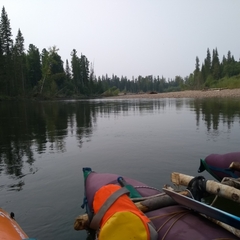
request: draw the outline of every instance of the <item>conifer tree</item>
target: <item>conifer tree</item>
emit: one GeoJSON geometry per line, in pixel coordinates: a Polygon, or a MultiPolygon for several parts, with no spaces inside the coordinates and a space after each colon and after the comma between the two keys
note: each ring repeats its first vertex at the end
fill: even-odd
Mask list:
{"type": "Polygon", "coordinates": [[[14,47],[15,49],[15,51],[17,54],[19,56],[23,54],[24,54],[24,49],[25,51],[24,46],[24,38],[22,34],[20,29],[19,29],[17,34],[14,47]]]}
{"type": "Polygon", "coordinates": [[[65,72],[67,81],[70,81],[71,79],[71,71],[68,60],[67,58],[66,63],[65,72]]]}
{"type": "Polygon", "coordinates": [[[211,71],[211,54],[209,48],[207,50],[207,55],[205,60],[204,61],[204,67],[206,79],[208,77],[211,71]]]}
{"type": "Polygon", "coordinates": [[[196,58],[195,68],[195,72],[196,74],[199,73],[200,69],[200,65],[198,55],[196,58]]]}
{"type": "Polygon", "coordinates": [[[2,66],[1,75],[2,77],[0,81],[2,91],[3,94],[11,96],[14,94],[14,83],[13,79],[14,77],[13,73],[14,71],[12,68],[12,57],[11,59],[12,48],[13,42],[11,37],[12,37],[11,29],[10,25],[10,21],[4,7],[2,9],[0,23],[0,32],[1,44],[2,58],[1,56],[2,66]]]}
{"type": "Polygon", "coordinates": [[[81,53],[80,62],[80,69],[81,85],[82,87],[81,92],[84,94],[89,94],[89,62],[85,55],[82,55],[81,53]]]}
{"type": "Polygon", "coordinates": [[[96,83],[96,77],[95,77],[93,64],[90,65],[89,81],[89,85],[90,93],[96,93],[96,87],[95,89],[96,83]]]}
{"type": "Polygon", "coordinates": [[[220,62],[219,60],[217,48],[214,50],[213,48],[212,61],[212,65],[211,69],[212,75],[215,80],[218,80],[220,77],[221,72],[219,71],[221,70],[220,67],[220,62]]]}
{"type": "Polygon", "coordinates": [[[196,58],[195,68],[194,75],[194,81],[196,85],[196,88],[199,88],[201,86],[202,82],[200,68],[200,62],[198,56],[196,58]]]}
{"type": "Polygon", "coordinates": [[[2,9],[0,25],[0,33],[1,41],[2,51],[4,55],[9,55],[11,51],[13,42],[11,37],[12,37],[11,29],[10,25],[10,21],[4,7],[2,9]]]}
{"type": "Polygon", "coordinates": [[[40,81],[42,77],[41,65],[39,49],[35,46],[32,44],[30,44],[28,49],[26,58],[27,62],[27,84],[29,89],[34,89],[37,85],[39,80],[40,81]]]}
{"type": "Polygon", "coordinates": [[[2,46],[1,35],[0,37],[0,94],[3,94],[4,93],[3,89],[4,83],[4,59],[3,55],[2,46]]]}
{"type": "Polygon", "coordinates": [[[47,97],[57,96],[56,95],[63,86],[65,79],[65,73],[63,67],[63,63],[60,56],[57,53],[59,49],[56,48],[56,46],[50,47],[48,52],[46,49],[43,49],[42,54],[42,80],[39,82],[40,86],[40,94],[42,94],[47,97]]]}
{"type": "Polygon", "coordinates": [[[18,95],[24,95],[25,93],[26,72],[26,60],[24,50],[24,39],[20,29],[19,29],[17,34],[13,50],[13,57],[14,61],[13,66],[15,75],[14,78],[15,93],[18,95]]]}
{"type": "Polygon", "coordinates": [[[76,95],[77,94],[81,93],[80,92],[81,81],[80,74],[80,61],[77,55],[77,52],[74,48],[71,54],[72,57],[71,62],[72,73],[73,81],[76,95]]]}

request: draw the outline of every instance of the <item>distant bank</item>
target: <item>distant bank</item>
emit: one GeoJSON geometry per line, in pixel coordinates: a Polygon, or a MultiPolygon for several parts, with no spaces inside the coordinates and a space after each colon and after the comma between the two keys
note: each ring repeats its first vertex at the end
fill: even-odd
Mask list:
{"type": "Polygon", "coordinates": [[[155,94],[142,93],[140,94],[129,94],[109,97],[107,98],[115,99],[119,99],[138,98],[147,98],[151,99],[164,98],[200,98],[225,97],[229,97],[240,98],[240,88],[238,89],[213,89],[204,91],[200,90],[191,90],[176,92],[159,93],[155,94]]]}

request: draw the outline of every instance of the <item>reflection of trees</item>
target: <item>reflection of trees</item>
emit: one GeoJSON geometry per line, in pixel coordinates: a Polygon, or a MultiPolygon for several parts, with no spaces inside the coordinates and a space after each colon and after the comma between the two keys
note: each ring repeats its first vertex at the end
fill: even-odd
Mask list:
{"type": "Polygon", "coordinates": [[[1,170],[5,170],[7,174],[18,176],[22,175],[22,170],[23,164],[22,160],[25,156],[29,164],[32,164],[33,160],[33,154],[31,148],[31,137],[32,135],[28,126],[29,119],[27,112],[28,112],[26,104],[10,103],[5,103],[0,105],[0,163],[5,167],[1,170]]]}
{"type": "Polygon", "coordinates": [[[77,102],[75,106],[76,108],[74,112],[76,116],[76,135],[79,145],[79,147],[82,147],[83,139],[82,141],[83,136],[89,138],[92,133],[92,123],[96,121],[95,114],[95,107],[92,105],[87,101],[83,104],[83,102],[77,102]]]}
{"type": "Polygon", "coordinates": [[[152,113],[157,110],[164,109],[166,106],[166,100],[162,99],[159,101],[158,99],[148,100],[142,99],[144,100],[132,99],[131,100],[127,100],[107,101],[95,101],[96,109],[96,113],[100,113],[98,114],[103,117],[109,117],[111,113],[112,114],[117,115],[120,113],[124,115],[128,115],[129,111],[133,112],[148,113],[152,113]]]}
{"type": "Polygon", "coordinates": [[[0,174],[3,172],[18,178],[35,171],[34,164],[36,153],[40,154],[46,152],[66,152],[66,140],[68,136],[77,138],[75,139],[80,148],[85,140],[89,141],[97,121],[97,117],[105,117],[116,116],[120,114],[125,115],[136,112],[142,114],[150,114],[165,109],[167,105],[175,107],[179,110],[186,105],[196,112],[197,127],[203,119],[206,125],[207,131],[213,130],[214,134],[218,134],[218,128],[220,122],[226,123],[229,129],[230,129],[235,117],[239,117],[240,102],[233,99],[198,99],[194,100],[178,99],[172,99],[150,100],[144,99],[140,100],[136,100],[110,101],[112,100],[74,101],[44,102],[0,102],[0,174]],[[28,165],[28,172],[22,170],[28,165]]]}
{"type": "Polygon", "coordinates": [[[226,123],[229,129],[231,128],[233,121],[234,123],[234,118],[238,117],[239,119],[240,115],[240,111],[239,113],[240,106],[240,102],[236,99],[226,99],[223,98],[219,99],[197,99],[193,102],[194,108],[196,115],[197,126],[199,126],[200,118],[202,115],[202,118],[205,122],[208,132],[212,129],[217,132],[219,125],[220,122],[226,123]]]}
{"type": "Polygon", "coordinates": [[[96,121],[96,117],[94,115],[95,109],[89,105],[89,102],[70,102],[66,101],[64,102],[5,102],[0,104],[0,175],[3,171],[8,175],[12,175],[20,178],[27,173],[23,173],[23,165],[27,163],[29,167],[29,173],[34,172],[33,164],[35,160],[35,152],[40,154],[47,151],[56,152],[62,152],[66,151],[66,137],[70,134],[74,134],[76,128],[76,137],[81,145],[83,137],[90,137],[92,133],[92,122],[96,121]]]}
{"type": "Polygon", "coordinates": [[[6,174],[15,176],[20,178],[26,174],[23,170],[24,164],[28,163],[28,173],[35,172],[33,164],[35,160],[35,153],[41,154],[48,151],[53,152],[62,152],[66,151],[66,139],[68,135],[75,136],[79,147],[82,147],[85,137],[89,141],[92,134],[93,125],[96,124],[98,113],[100,116],[109,117],[113,112],[116,116],[120,113],[127,115],[129,111],[146,112],[150,113],[157,109],[164,108],[167,102],[163,101],[157,101],[137,100],[135,101],[76,101],[26,102],[5,102],[0,104],[0,173],[4,171],[6,174]]]}

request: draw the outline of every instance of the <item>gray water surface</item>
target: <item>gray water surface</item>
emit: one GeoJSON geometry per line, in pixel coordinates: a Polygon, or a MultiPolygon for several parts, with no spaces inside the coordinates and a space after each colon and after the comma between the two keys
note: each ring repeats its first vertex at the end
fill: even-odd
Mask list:
{"type": "MultiPolygon", "coordinates": [[[[86,239],[87,235],[85,232],[77,232],[72,228],[76,217],[85,212],[81,207],[84,194],[82,170],[83,167],[91,167],[94,171],[116,173],[120,175],[131,177],[160,189],[166,184],[171,184],[170,175],[174,171],[195,176],[199,175],[197,171],[199,166],[199,160],[212,153],[223,153],[239,151],[240,139],[240,101],[236,99],[208,99],[204,100],[184,99],[144,99],[112,100],[71,101],[41,102],[0,102],[0,206],[9,212],[13,211],[18,222],[27,234],[40,240],[63,239],[86,239]]],[[[203,173],[204,177],[211,178],[208,173],[203,173]]]]}

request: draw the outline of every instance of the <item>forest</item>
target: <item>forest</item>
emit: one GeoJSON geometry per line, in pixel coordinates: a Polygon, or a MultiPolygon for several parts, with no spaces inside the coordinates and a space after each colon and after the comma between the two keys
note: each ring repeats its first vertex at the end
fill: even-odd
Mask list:
{"type": "Polygon", "coordinates": [[[25,98],[38,98],[42,99],[63,98],[84,98],[116,95],[120,92],[125,93],[154,92],[158,93],[165,92],[187,90],[195,90],[213,88],[240,88],[240,60],[236,61],[229,50],[220,61],[217,48],[211,51],[207,49],[206,57],[201,64],[200,59],[196,57],[195,68],[192,73],[185,77],[177,76],[173,79],[157,76],[150,75],[129,79],[123,76],[119,77],[114,74],[111,76],[106,75],[100,76],[96,76],[94,72],[93,64],[88,61],[87,56],[82,54],[78,55],[76,49],[72,49],[70,62],[63,62],[61,57],[58,53],[58,48],[55,46],[39,51],[38,47],[33,44],[29,44],[28,49],[25,49],[23,34],[19,28],[17,35],[13,40],[9,18],[4,6],[1,11],[0,26],[0,99],[25,98]]]}

